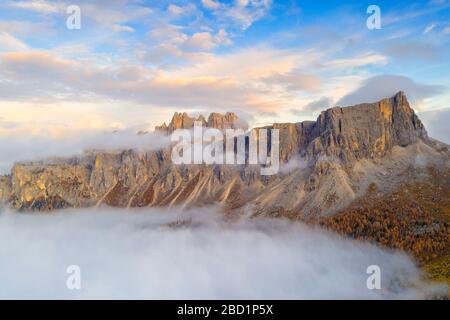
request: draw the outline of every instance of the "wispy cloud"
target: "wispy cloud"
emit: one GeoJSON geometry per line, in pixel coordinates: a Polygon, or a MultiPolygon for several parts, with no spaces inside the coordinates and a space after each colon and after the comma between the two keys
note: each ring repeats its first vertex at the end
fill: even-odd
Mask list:
{"type": "Polygon", "coordinates": [[[392,97],[397,91],[404,91],[412,102],[416,103],[418,105],[423,99],[431,97],[440,93],[445,89],[443,86],[418,83],[408,77],[396,75],[380,75],[368,79],[356,90],[350,93],[338,101],[337,104],[344,106],[356,104],[364,102],[374,102],[387,97],[392,97]]]}
{"type": "Polygon", "coordinates": [[[4,32],[0,32],[0,51],[7,50],[11,50],[18,51],[25,50],[29,48],[27,44],[8,33],[4,32]]]}
{"type": "Polygon", "coordinates": [[[292,109],[291,112],[296,115],[310,115],[317,112],[323,111],[327,109],[332,107],[334,102],[332,98],[326,97],[322,97],[319,99],[311,102],[300,108],[296,109],[292,109]]]}
{"type": "Polygon", "coordinates": [[[430,33],[436,26],[436,25],[437,24],[433,23],[429,25],[425,28],[423,33],[426,34],[426,33],[430,33]]]}
{"type": "Polygon", "coordinates": [[[32,0],[28,1],[9,1],[7,4],[11,7],[22,9],[35,11],[43,13],[55,13],[59,11],[61,7],[60,5],[55,4],[48,1],[40,0],[32,0]]]}
{"type": "Polygon", "coordinates": [[[272,0],[239,0],[235,1],[230,4],[211,0],[203,0],[202,3],[204,7],[211,10],[218,19],[223,21],[230,20],[238,24],[239,27],[244,30],[250,27],[255,22],[264,17],[268,12],[272,4],[272,0]]]}
{"type": "Polygon", "coordinates": [[[220,4],[217,0],[217,2],[214,0],[201,0],[202,3],[205,8],[210,9],[218,9],[220,6],[220,4]]]}
{"type": "Polygon", "coordinates": [[[321,80],[319,76],[308,74],[303,73],[298,70],[293,70],[288,73],[284,74],[275,74],[268,77],[263,80],[270,84],[276,85],[280,85],[285,87],[291,91],[316,91],[320,88],[321,80]]]}
{"type": "Polygon", "coordinates": [[[135,32],[135,28],[134,30],[132,27],[125,25],[116,24],[112,26],[112,28],[113,30],[119,32],[135,32]]]}
{"type": "Polygon", "coordinates": [[[385,53],[389,56],[399,59],[417,59],[431,61],[439,58],[442,56],[442,52],[440,48],[433,43],[422,41],[404,41],[402,42],[394,43],[390,44],[383,49],[385,53]]]}

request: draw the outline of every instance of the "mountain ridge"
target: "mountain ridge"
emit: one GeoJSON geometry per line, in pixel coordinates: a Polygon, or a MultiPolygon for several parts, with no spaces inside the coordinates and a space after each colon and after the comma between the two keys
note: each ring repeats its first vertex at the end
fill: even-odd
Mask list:
{"type": "Polygon", "coordinates": [[[227,112],[224,114],[214,112],[209,114],[208,118],[206,118],[202,115],[200,115],[196,118],[197,117],[191,117],[185,112],[181,113],[175,112],[169,124],[164,123],[159,126],[155,126],[155,131],[165,134],[169,134],[173,133],[176,129],[192,129],[194,126],[194,122],[200,122],[203,127],[206,127],[220,129],[247,129],[247,125],[239,119],[235,113],[231,112],[227,112]]]}
{"type": "MultiPolygon", "coordinates": [[[[423,125],[409,104],[403,91],[394,96],[376,102],[347,107],[334,107],[321,112],[316,121],[293,123],[278,123],[263,128],[280,129],[280,159],[283,166],[280,173],[274,176],[261,176],[257,167],[248,165],[175,165],[171,162],[170,147],[154,151],[139,152],[134,150],[98,151],[83,157],[55,163],[18,163],[14,165],[10,177],[0,180],[0,195],[14,208],[22,210],[50,210],[68,207],[85,207],[103,205],[118,207],[172,206],[199,206],[217,203],[237,212],[250,210],[253,214],[296,213],[301,216],[330,215],[347,206],[363,194],[372,180],[376,180],[383,189],[383,181],[370,176],[383,171],[392,162],[402,162],[391,169],[398,172],[415,163],[407,157],[415,158],[417,154],[425,154],[428,162],[437,159],[444,163],[448,160],[448,151],[442,151],[445,145],[430,139],[423,125]],[[392,156],[396,151],[400,156],[392,156]]],[[[201,121],[207,126],[223,129],[240,127],[241,123],[235,114],[229,113],[222,115],[214,113],[207,117],[191,117],[184,113],[176,113],[168,125],[156,126],[156,131],[168,134],[179,128],[191,129],[195,120],[201,121]]]]}

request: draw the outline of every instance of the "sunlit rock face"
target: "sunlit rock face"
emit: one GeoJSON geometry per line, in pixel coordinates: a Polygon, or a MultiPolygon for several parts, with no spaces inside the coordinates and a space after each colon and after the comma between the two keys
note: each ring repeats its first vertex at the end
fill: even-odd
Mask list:
{"type": "Polygon", "coordinates": [[[9,194],[10,194],[11,190],[10,181],[11,181],[9,177],[5,176],[0,176],[0,204],[6,202],[7,202],[9,194]]]}
{"type": "MultiPolygon", "coordinates": [[[[322,112],[316,121],[297,123],[274,124],[265,129],[279,129],[281,170],[278,174],[271,176],[261,176],[259,167],[242,165],[173,165],[169,148],[149,152],[129,150],[110,152],[91,152],[81,157],[51,162],[18,163],[14,166],[10,177],[0,179],[1,197],[9,200],[12,207],[20,209],[48,210],[67,207],[89,207],[104,204],[115,207],[181,206],[195,206],[213,203],[219,203],[230,209],[251,207],[255,214],[270,215],[309,216],[331,214],[345,207],[366,192],[369,182],[387,190],[400,181],[396,176],[415,163],[415,158],[419,154],[435,163],[448,161],[449,155],[446,146],[428,138],[426,130],[412,109],[403,93],[399,92],[393,97],[375,103],[363,104],[345,108],[335,107],[322,112]],[[379,178],[378,174],[387,172],[392,179],[379,178]]],[[[221,114],[213,113],[206,120],[202,115],[196,118],[176,112],[171,122],[155,128],[159,133],[169,134],[179,128],[192,129],[196,120],[208,127],[221,129],[245,127],[234,113],[221,114]]]]}
{"type": "Polygon", "coordinates": [[[204,127],[220,129],[236,129],[241,128],[246,129],[246,125],[245,122],[241,121],[235,113],[229,112],[225,113],[224,115],[219,113],[211,113],[206,121],[205,117],[202,115],[198,116],[197,118],[191,117],[186,113],[178,113],[176,112],[173,117],[171,121],[168,126],[165,122],[160,126],[155,126],[155,131],[161,132],[165,134],[170,134],[174,131],[178,129],[191,129],[194,127],[194,123],[198,122],[204,127]]]}
{"type": "Polygon", "coordinates": [[[410,106],[403,92],[399,92],[393,97],[369,104],[362,104],[345,108],[337,107],[329,109],[321,113],[316,122],[312,134],[313,141],[307,147],[308,153],[312,155],[321,153],[330,156],[336,156],[343,160],[348,161],[357,159],[382,157],[394,146],[408,146],[421,140],[427,142],[429,137],[423,125],[410,106]]]}

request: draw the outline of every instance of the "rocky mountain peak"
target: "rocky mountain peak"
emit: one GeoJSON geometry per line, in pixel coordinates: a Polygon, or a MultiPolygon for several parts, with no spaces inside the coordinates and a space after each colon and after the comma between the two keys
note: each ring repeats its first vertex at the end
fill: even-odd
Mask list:
{"type": "Polygon", "coordinates": [[[172,133],[175,129],[189,129],[193,128],[194,122],[198,121],[202,123],[203,126],[211,128],[221,129],[234,128],[232,129],[241,128],[246,128],[246,126],[238,117],[235,113],[229,112],[223,114],[214,112],[209,115],[207,120],[203,115],[199,115],[197,118],[189,116],[186,112],[181,113],[175,112],[168,126],[165,122],[160,126],[155,126],[155,131],[165,133],[163,134],[168,134],[172,133]]]}
{"type": "Polygon", "coordinates": [[[311,158],[317,158],[323,156],[336,158],[348,163],[364,158],[370,159],[382,157],[395,146],[407,146],[420,141],[428,143],[429,139],[425,128],[410,106],[405,94],[400,91],[395,96],[372,103],[365,103],[347,107],[333,107],[321,112],[316,121],[307,121],[299,123],[277,123],[267,128],[280,129],[280,160],[285,162],[299,154],[311,158]]]}
{"type": "Polygon", "coordinates": [[[211,113],[208,118],[208,122],[207,123],[208,127],[220,129],[226,129],[230,128],[233,129],[242,128],[242,124],[236,114],[232,112],[228,112],[223,115],[219,113],[211,113]]]}
{"type": "Polygon", "coordinates": [[[365,103],[348,107],[336,107],[328,109],[320,114],[311,133],[313,138],[308,148],[310,154],[325,154],[329,156],[336,156],[344,160],[381,157],[395,145],[404,146],[413,144],[420,140],[427,142],[429,137],[423,125],[411,107],[404,93],[400,91],[395,96],[372,103],[365,103]]]}

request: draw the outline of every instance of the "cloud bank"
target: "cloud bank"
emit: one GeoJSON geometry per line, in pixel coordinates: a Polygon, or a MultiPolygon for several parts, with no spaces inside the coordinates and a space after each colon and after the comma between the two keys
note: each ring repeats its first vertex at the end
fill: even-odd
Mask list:
{"type": "Polygon", "coordinates": [[[444,88],[442,86],[434,85],[428,85],[416,82],[408,77],[396,75],[380,75],[368,79],[356,90],[340,99],[337,104],[341,106],[347,106],[367,102],[375,102],[384,98],[393,96],[399,91],[404,91],[409,99],[413,102],[419,102],[424,99],[438,94],[442,92],[444,88]]]}
{"type": "Polygon", "coordinates": [[[0,266],[0,298],[28,298],[93,299],[98,298],[127,299],[134,298],[167,299],[268,299],[281,298],[292,299],[355,298],[360,299],[405,298],[421,298],[432,289],[421,283],[419,271],[410,259],[403,254],[384,251],[374,246],[344,239],[295,223],[279,220],[275,221],[258,219],[227,223],[220,218],[215,208],[206,208],[195,212],[155,209],[132,211],[106,209],[74,210],[51,214],[38,215],[4,212],[0,214],[0,249],[2,262],[0,266]],[[375,264],[380,266],[382,274],[382,290],[367,290],[367,266],[375,264]],[[69,265],[78,265],[81,269],[81,290],[68,290],[66,286],[67,275],[66,270],[69,265]],[[189,219],[190,225],[179,223],[174,227],[168,224],[189,219]]]}
{"type": "Polygon", "coordinates": [[[450,109],[449,108],[445,109],[431,111],[421,112],[419,116],[421,120],[424,124],[426,128],[428,133],[431,137],[446,143],[450,145],[450,125],[449,127],[450,119],[450,109]]]}

